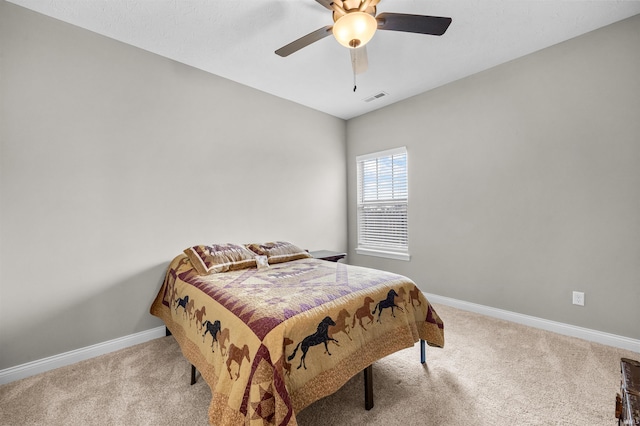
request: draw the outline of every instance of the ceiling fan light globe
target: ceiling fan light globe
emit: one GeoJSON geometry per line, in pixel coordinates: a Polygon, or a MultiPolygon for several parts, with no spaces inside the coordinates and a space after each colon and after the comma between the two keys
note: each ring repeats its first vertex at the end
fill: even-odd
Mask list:
{"type": "Polygon", "coordinates": [[[371,40],[377,28],[377,21],[373,16],[367,13],[357,11],[355,12],[350,12],[339,18],[333,25],[333,35],[340,44],[348,48],[362,47],[371,40]]]}

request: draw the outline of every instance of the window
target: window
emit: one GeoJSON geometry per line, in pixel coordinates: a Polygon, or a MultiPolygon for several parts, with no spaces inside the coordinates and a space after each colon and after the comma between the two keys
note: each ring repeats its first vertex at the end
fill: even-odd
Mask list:
{"type": "Polygon", "coordinates": [[[406,147],[359,156],[356,158],[357,166],[357,204],[358,242],[357,253],[403,260],[409,260],[408,245],[408,185],[407,156],[406,147]]]}

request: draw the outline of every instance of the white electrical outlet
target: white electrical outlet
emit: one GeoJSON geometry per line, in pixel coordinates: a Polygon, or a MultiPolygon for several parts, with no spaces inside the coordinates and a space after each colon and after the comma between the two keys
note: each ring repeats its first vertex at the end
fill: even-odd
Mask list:
{"type": "Polygon", "coordinates": [[[573,291],[573,304],[575,305],[584,306],[585,302],[585,297],[584,292],[573,291]]]}

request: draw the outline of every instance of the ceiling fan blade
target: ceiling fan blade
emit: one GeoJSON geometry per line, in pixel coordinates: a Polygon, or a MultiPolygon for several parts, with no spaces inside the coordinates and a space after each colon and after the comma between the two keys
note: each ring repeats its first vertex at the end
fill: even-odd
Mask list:
{"type": "Polygon", "coordinates": [[[324,38],[332,33],[332,27],[333,26],[329,25],[308,34],[292,42],[275,51],[276,54],[282,57],[285,57],[311,44],[324,38]]]}
{"type": "Polygon", "coordinates": [[[440,36],[445,33],[453,19],[446,17],[438,17],[419,15],[392,13],[382,13],[376,17],[378,24],[378,29],[416,33],[440,36]]]}
{"type": "Polygon", "coordinates": [[[355,74],[360,74],[366,72],[368,68],[368,57],[367,53],[366,46],[364,46],[357,48],[353,49],[349,49],[351,58],[352,67],[355,74]]]}

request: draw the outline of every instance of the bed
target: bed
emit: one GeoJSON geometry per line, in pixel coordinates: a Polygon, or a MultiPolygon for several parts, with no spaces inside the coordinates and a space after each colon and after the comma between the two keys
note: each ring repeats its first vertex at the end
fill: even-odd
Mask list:
{"type": "Polygon", "coordinates": [[[423,340],[432,347],[444,346],[444,323],[411,279],[393,273],[311,258],[307,252],[288,242],[272,243],[241,245],[233,244],[193,246],[174,258],[168,268],[165,279],[151,307],[151,313],[160,318],[177,341],[185,357],[199,372],[211,389],[212,397],[208,412],[210,424],[218,425],[297,425],[295,413],[317,400],[338,390],[344,383],[378,359],[423,340]]]}

